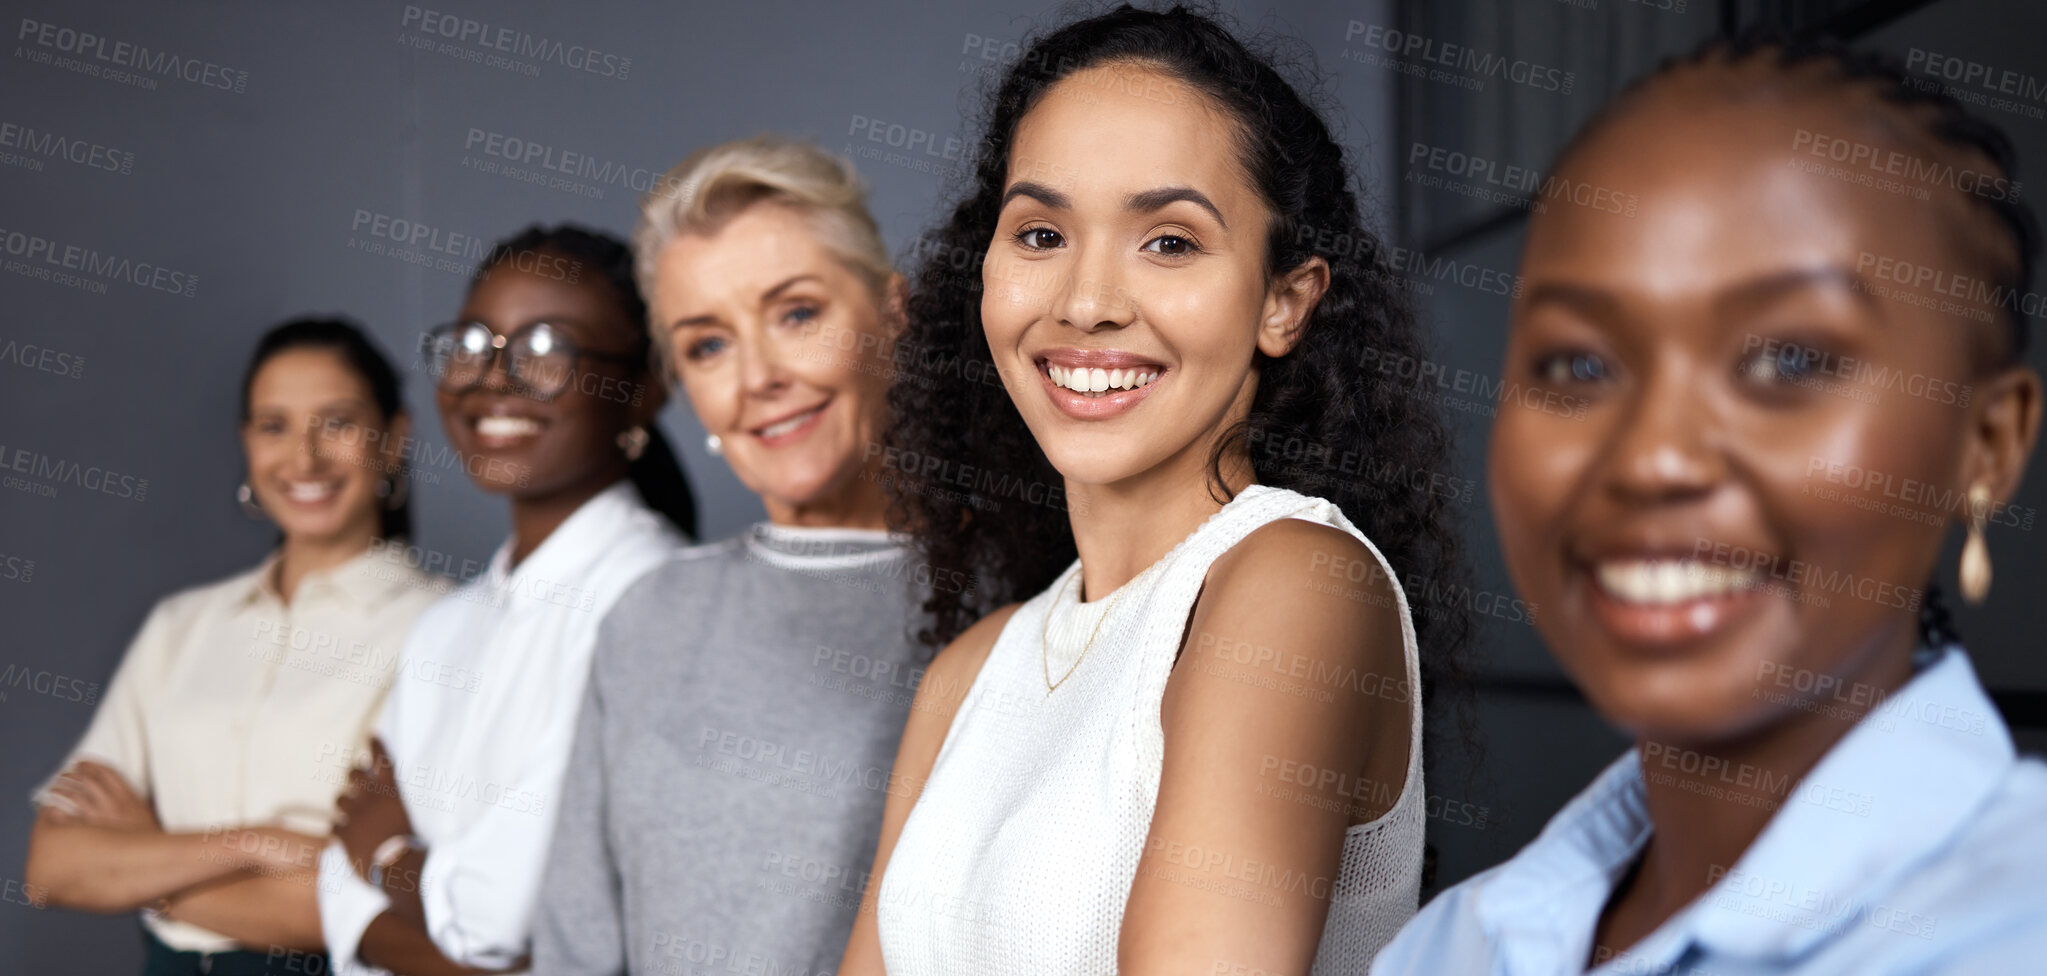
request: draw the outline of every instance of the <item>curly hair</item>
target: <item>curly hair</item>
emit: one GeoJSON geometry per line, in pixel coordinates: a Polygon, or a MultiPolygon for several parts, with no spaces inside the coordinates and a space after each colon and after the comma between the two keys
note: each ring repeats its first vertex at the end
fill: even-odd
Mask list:
{"type": "MultiPolygon", "coordinates": [[[[1364,366],[1375,357],[1422,357],[1424,342],[1397,278],[1379,265],[1380,244],[1363,222],[1344,151],[1316,109],[1265,60],[1212,18],[1179,7],[1155,13],[1126,6],[1058,29],[1032,42],[1008,68],[989,99],[970,178],[949,218],[914,246],[907,329],[900,342],[916,350],[920,375],[892,385],[886,446],[908,460],[890,479],[891,517],[933,567],[968,574],[978,585],[963,592],[934,591],[925,605],[933,621],[921,639],[941,646],[994,607],[1041,592],[1077,556],[1067,513],[1057,496],[1004,507],[1004,486],[1063,485],[995,373],[980,317],[982,260],[995,233],[1012,145],[1019,123],[1050,87],[1071,73],[1106,62],[1151,65],[1196,88],[1237,123],[1235,145],[1245,172],[1273,216],[1263,257],[1267,275],[1278,275],[1320,255],[1329,265],[1330,283],[1293,349],[1282,357],[1257,356],[1259,381],[1247,418],[1225,431],[1207,461],[1211,493],[1228,494],[1221,468],[1233,451],[1247,452],[1257,481],[1328,499],[1374,541],[1411,592],[1416,584],[1453,585],[1464,578],[1456,533],[1446,519],[1444,497],[1412,486],[1450,466],[1447,430],[1427,402],[1392,384],[1373,382],[1364,366]]],[[[1462,612],[1415,613],[1426,690],[1443,677],[1461,687],[1460,655],[1471,625],[1462,612]]]]}

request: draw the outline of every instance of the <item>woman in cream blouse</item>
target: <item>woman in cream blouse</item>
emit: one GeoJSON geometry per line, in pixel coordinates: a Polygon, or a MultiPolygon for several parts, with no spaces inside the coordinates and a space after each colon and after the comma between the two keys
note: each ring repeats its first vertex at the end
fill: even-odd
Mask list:
{"type": "Polygon", "coordinates": [[[280,544],[256,568],[158,602],[125,655],[87,732],[54,778],[40,790],[25,878],[54,904],[95,912],[143,911],[149,974],[262,972],[271,947],[317,950],[321,943],[313,866],[351,755],[364,737],[397,673],[396,652],[414,619],[442,589],[383,543],[409,529],[401,446],[410,431],[394,371],[359,329],[343,320],[303,319],[279,325],[261,339],[244,381],[242,437],[249,471],[237,494],[246,513],[278,525],[280,544]]]}

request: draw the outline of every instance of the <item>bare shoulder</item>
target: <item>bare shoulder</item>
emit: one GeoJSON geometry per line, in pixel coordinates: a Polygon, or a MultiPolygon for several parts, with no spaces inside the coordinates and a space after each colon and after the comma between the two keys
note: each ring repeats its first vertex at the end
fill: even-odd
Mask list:
{"type": "Polygon", "coordinates": [[[1384,636],[1389,625],[1394,652],[1401,650],[1399,611],[1394,582],[1376,555],[1361,539],[1335,526],[1288,517],[1261,526],[1216,559],[1208,571],[1198,611],[1213,610],[1251,622],[1350,625],[1358,636],[1384,636]],[[1306,612],[1313,620],[1298,617],[1306,612]]]}
{"type": "MultiPolygon", "coordinates": [[[[1169,740],[1187,743],[1224,727],[1245,740],[1261,742],[1264,753],[1305,761],[1396,788],[1404,780],[1414,687],[1408,671],[1402,613],[1393,582],[1368,545],[1344,530],[1304,520],[1285,519],[1260,527],[1214,562],[1189,619],[1185,640],[1162,703],[1161,718],[1169,740]]],[[[1358,823],[1379,815],[1391,802],[1341,802],[1358,823]]]]}
{"type": "Polygon", "coordinates": [[[942,713],[948,720],[976,679],[1006,624],[1022,604],[1013,602],[990,613],[969,627],[938,652],[927,668],[919,683],[917,710],[924,713],[942,713]]]}

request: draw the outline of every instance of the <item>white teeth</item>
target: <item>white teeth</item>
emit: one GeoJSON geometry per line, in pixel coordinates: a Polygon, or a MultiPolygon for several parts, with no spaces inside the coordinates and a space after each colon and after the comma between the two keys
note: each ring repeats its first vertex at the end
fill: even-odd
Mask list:
{"type": "Polygon", "coordinates": [[[818,411],[814,409],[760,429],[759,436],[766,438],[773,438],[790,432],[798,428],[818,411]]]}
{"type": "Polygon", "coordinates": [[[294,502],[309,503],[324,501],[334,493],[334,487],[328,483],[322,482],[311,483],[301,482],[289,482],[286,487],[287,497],[294,502]]]}
{"type": "Polygon", "coordinates": [[[534,435],[539,432],[540,426],[537,421],[524,417],[499,415],[481,417],[476,423],[476,432],[482,436],[492,438],[510,438],[534,435]]]}
{"type": "Polygon", "coordinates": [[[1117,390],[1133,390],[1149,384],[1157,378],[1158,372],[1129,368],[1108,370],[1082,367],[1070,368],[1048,363],[1047,374],[1055,385],[1082,393],[1100,393],[1117,390]]]}
{"type": "Polygon", "coordinates": [[[1758,577],[1754,571],[1709,565],[1693,560],[1633,560],[1600,562],[1595,569],[1599,583],[1606,591],[1625,602],[1644,604],[1679,604],[1705,597],[1721,596],[1756,585],[1758,577]]]}

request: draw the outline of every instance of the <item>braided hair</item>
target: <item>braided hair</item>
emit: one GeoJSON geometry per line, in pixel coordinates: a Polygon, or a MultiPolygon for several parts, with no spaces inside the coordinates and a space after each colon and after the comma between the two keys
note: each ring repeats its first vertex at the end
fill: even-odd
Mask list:
{"type": "MultiPolygon", "coordinates": [[[[2010,238],[2016,262],[1995,268],[1988,278],[2004,294],[2021,297],[2029,292],[2033,265],[2039,256],[2041,231],[2035,215],[2016,190],[2017,159],[2011,138],[1998,126],[1976,115],[1934,79],[1916,77],[1895,57],[1884,52],[1858,50],[1831,36],[1799,36],[1766,24],[1734,36],[1714,36],[1687,53],[1668,58],[1604,105],[1561,150],[1551,170],[1556,171],[1594,135],[1623,113],[1636,97],[1672,76],[1688,70],[1763,65],[1774,68],[1783,81],[1846,91],[1860,89],[1876,96],[1895,118],[1914,125],[1949,148],[1988,159],[2004,182],[1995,194],[1967,193],[1976,204],[1987,209],[2010,238]]],[[[2028,343],[2024,314],[2014,302],[2006,304],[2008,341],[1998,366],[2018,362],[2028,343]]]]}
{"type": "MultiPolygon", "coordinates": [[[[1257,482],[1325,497],[1371,538],[1408,588],[1455,589],[1465,576],[1443,496],[1412,486],[1450,468],[1447,428],[1428,402],[1362,368],[1375,356],[1421,360],[1425,346],[1410,302],[1379,262],[1384,249],[1364,224],[1346,155],[1317,109],[1264,58],[1215,20],[1179,6],[1158,13],[1125,5],[1037,37],[1005,70],[988,101],[962,197],[941,224],[916,244],[904,337],[926,367],[892,385],[886,444],[906,456],[945,463],[910,465],[890,477],[892,519],[935,570],[951,570],[977,581],[970,589],[934,588],[925,606],[934,623],[919,636],[940,646],[994,607],[1041,592],[1077,556],[1067,513],[1056,495],[1018,499],[1002,486],[1063,484],[996,375],[981,321],[982,264],[995,233],[1014,140],[1021,121],[1051,87],[1074,72],[1106,63],[1145,64],[1182,80],[1234,122],[1237,137],[1227,143],[1272,216],[1262,262],[1268,275],[1281,275],[1320,255],[1329,266],[1330,282],[1292,350],[1281,357],[1255,356],[1259,380],[1247,418],[1225,431],[1206,463],[1211,496],[1228,494],[1221,467],[1235,451],[1247,451],[1257,482]],[[968,488],[946,472],[977,471],[968,488]]],[[[1464,693],[1462,650],[1472,625],[1459,610],[1433,607],[1415,612],[1425,694],[1464,693]]]]}
{"type": "MultiPolygon", "coordinates": [[[[471,290],[503,265],[521,266],[537,256],[554,256],[570,262],[562,272],[572,282],[593,271],[607,284],[625,320],[635,331],[634,359],[626,366],[633,375],[644,379],[658,375],[654,368],[647,305],[636,283],[632,251],[624,241],[603,232],[565,223],[551,228],[536,224],[494,244],[471,276],[471,290]]],[[[656,423],[646,425],[649,438],[640,456],[628,462],[628,476],[646,505],[663,515],[687,538],[696,538],[696,519],[693,492],[674,451],[656,423]]]]}

